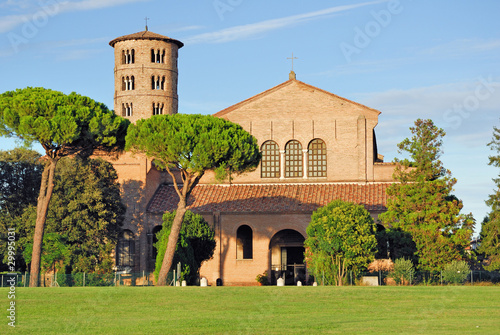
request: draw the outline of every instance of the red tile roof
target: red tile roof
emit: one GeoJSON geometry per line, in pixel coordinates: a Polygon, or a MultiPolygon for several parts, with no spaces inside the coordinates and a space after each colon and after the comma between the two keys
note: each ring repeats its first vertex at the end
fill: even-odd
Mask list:
{"type": "MultiPolygon", "coordinates": [[[[368,211],[386,211],[386,189],[392,184],[386,183],[358,184],[354,183],[336,183],[334,184],[267,184],[245,185],[198,185],[192,192],[188,201],[188,208],[195,212],[231,212],[240,213],[251,212],[284,213],[290,212],[297,213],[310,213],[318,208],[336,199],[340,199],[364,205],[368,211]]],[[[175,210],[178,202],[178,196],[172,185],[161,185],[149,204],[148,211],[152,213],[157,213],[175,210]]]]}

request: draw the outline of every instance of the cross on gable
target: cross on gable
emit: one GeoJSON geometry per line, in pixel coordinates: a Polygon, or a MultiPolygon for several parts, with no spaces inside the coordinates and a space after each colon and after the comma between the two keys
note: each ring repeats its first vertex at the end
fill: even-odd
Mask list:
{"type": "Polygon", "coordinates": [[[292,65],[292,72],[294,68],[294,59],[299,59],[296,57],[294,57],[293,51],[292,53],[292,57],[288,57],[287,59],[291,59],[292,65]]]}

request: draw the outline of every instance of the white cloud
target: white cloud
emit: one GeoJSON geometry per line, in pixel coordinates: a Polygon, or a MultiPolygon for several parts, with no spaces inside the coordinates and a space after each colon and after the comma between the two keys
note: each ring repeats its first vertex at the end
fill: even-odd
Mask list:
{"type": "Polygon", "coordinates": [[[102,49],[74,49],[76,50],[71,50],[63,54],[61,54],[57,56],[57,60],[62,61],[69,61],[85,59],[93,57],[104,52],[102,49]]]}
{"type": "Polygon", "coordinates": [[[186,44],[213,43],[225,43],[248,38],[270,31],[293,25],[310,20],[322,18],[336,13],[370,5],[386,2],[388,0],[380,0],[378,1],[364,2],[359,4],[331,7],[326,9],[287,17],[263,21],[251,24],[236,26],[213,32],[196,35],[188,38],[184,40],[186,44]]]}
{"type": "Polygon", "coordinates": [[[420,54],[424,55],[448,57],[460,57],[466,55],[471,56],[474,54],[478,53],[494,51],[500,48],[500,39],[483,40],[481,39],[460,39],[425,49],[420,51],[420,54]]]}
{"type": "Polygon", "coordinates": [[[44,1],[39,1],[37,6],[30,5],[26,4],[23,8],[25,8],[25,13],[16,15],[9,15],[0,17],[0,33],[6,33],[27,22],[30,22],[38,20],[44,20],[48,17],[52,17],[67,12],[72,12],[83,11],[118,6],[130,3],[148,1],[150,0],[95,0],[71,1],[49,0],[42,0],[44,1]]]}

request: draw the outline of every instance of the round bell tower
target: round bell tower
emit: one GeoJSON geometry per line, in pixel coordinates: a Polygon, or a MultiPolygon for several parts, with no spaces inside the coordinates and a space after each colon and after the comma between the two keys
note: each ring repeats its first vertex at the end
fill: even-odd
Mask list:
{"type": "Polygon", "coordinates": [[[178,57],[178,49],[182,47],[183,43],[174,39],[148,31],[147,26],[145,31],[116,38],[109,43],[114,49],[115,58],[114,77],[115,88],[114,99],[114,107],[115,113],[127,118],[132,122],[159,114],[174,114],[178,112],[178,97],[177,93],[178,71],[177,63],[178,57]]]}

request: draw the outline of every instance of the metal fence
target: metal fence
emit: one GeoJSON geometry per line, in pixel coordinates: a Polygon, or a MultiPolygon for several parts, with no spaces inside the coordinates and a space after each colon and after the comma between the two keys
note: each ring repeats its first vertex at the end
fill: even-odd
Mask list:
{"type": "MultiPolygon", "coordinates": [[[[153,272],[143,272],[139,273],[106,273],[102,274],[94,273],[86,273],[64,274],[57,273],[41,274],[39,279],[40,287],[60,287],[113,286],[154,286],[156,283],[153,272]]],[[[25,287],[29,287],[30,273],[5,273],[0,275],[0,279],[1,287],[11,287],[9,286],[25,287]]],[[[170,272],[167,277],[167,283],[172,286],[177,284],[178,278],[174,278],[174,272],[170,272]]]]}
{"type": "MultiPolygon", "coordinates": [[[[448,284],[443,278],[442,272],[416,271],[414,275],[406,282],[402,284],[406,285],[443,285],[448,284]]],[[[500,283],[500,271],[471,270],[466,280],[466,283],[472,285],[483,285],[486,283],[491,283],[496,284],[500,283]]],[[[378,285],[394,285],[396,284],[391,277],[389,272],[381,271],[375,272],[366,272],[361,275],[361,277],[377,277],[378,285]]],[[[348,284],[356,284],[352,280],[348,284]]]]}

